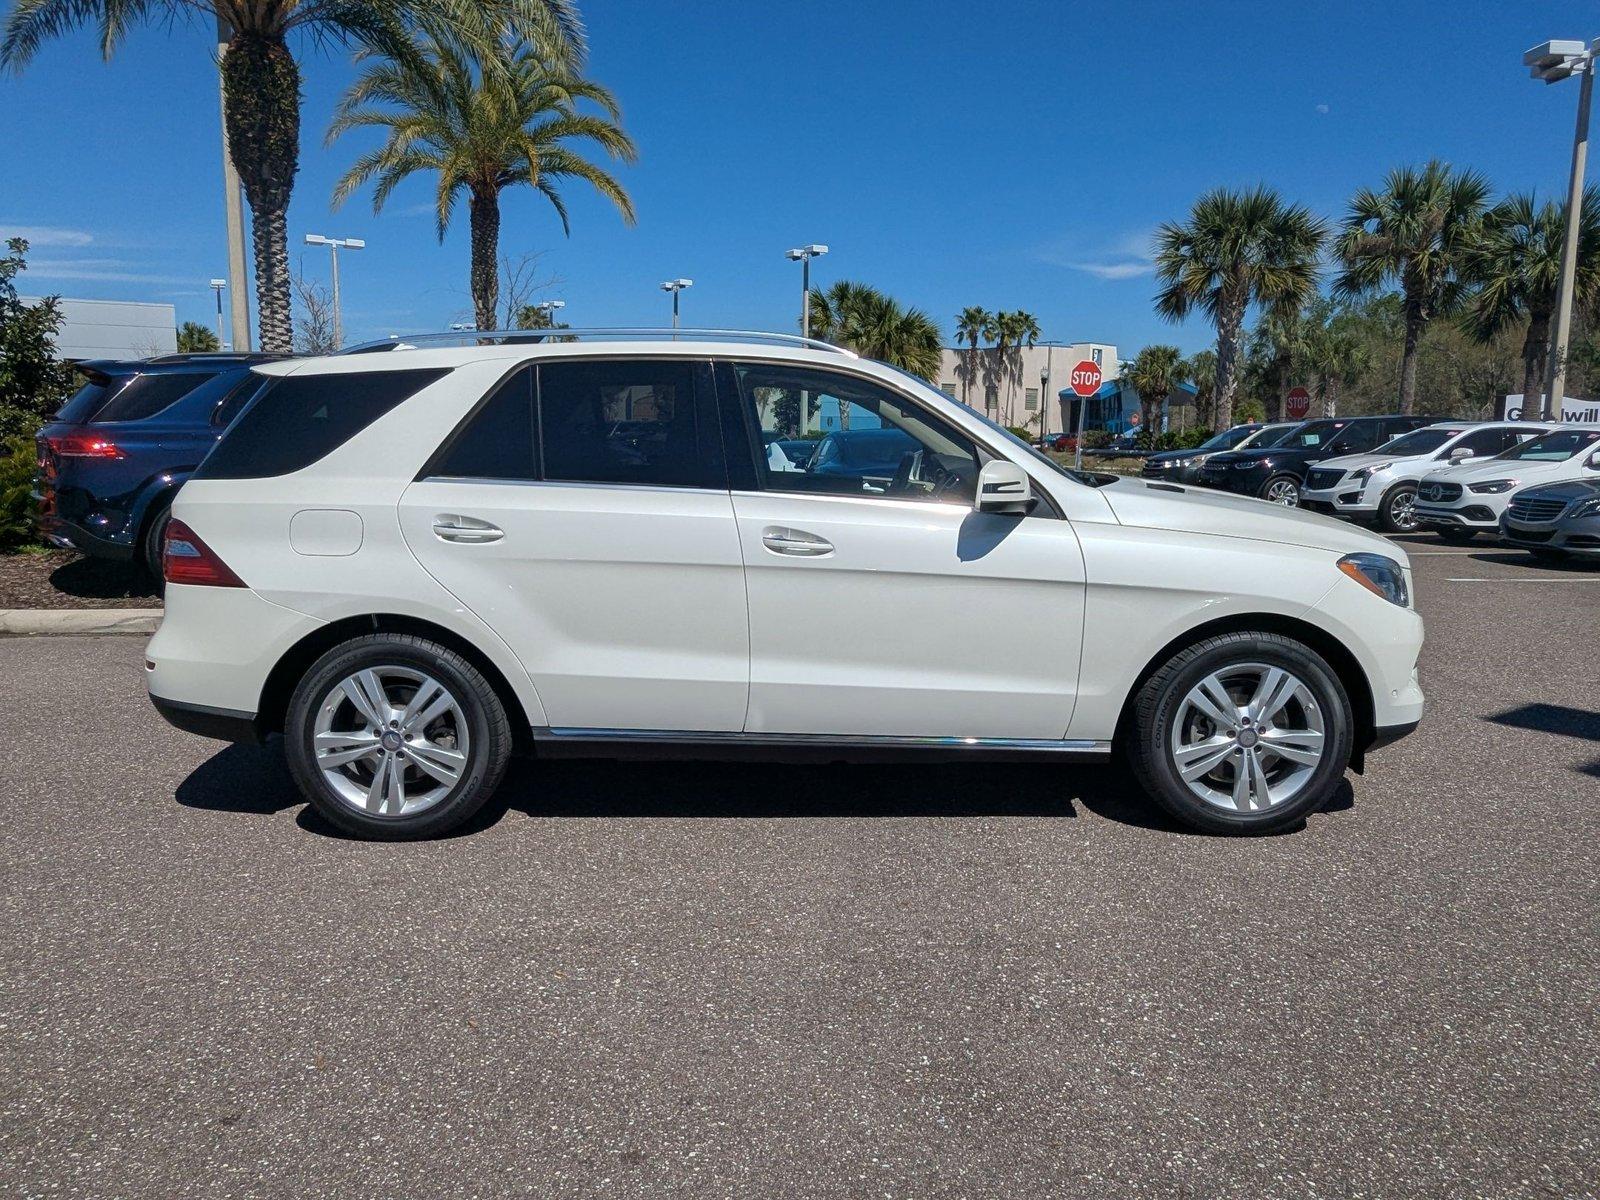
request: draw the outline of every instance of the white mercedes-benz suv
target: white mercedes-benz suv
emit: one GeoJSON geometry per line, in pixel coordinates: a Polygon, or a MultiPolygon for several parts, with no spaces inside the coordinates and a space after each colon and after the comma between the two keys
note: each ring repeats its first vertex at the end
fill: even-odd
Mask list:
{"type": "Polygon", "coordinates": [[[1415,507],[1418,481],[1444,464],[1459,464],[1497,455],[1521,442],[1547,432],[1551,427],[1513,422],[1500,423],[1442,422],[1410,431],[1368,453],[1323,460],[1308,470],[1300,504],[1314,511],[1371,522],[1390,532],[1412,532],[1418,528],[1415,507]]]}
{"type": "Polygon", "coordinates": [[[1153,797],[1188,824],[1224,833],[1281,829],[1324,804],[1367,751],[1413,730],[1424,708],[1415,668],[1423,636],[1404,552],[1369,532],[1260,501],[1065,469],[919,379],[828,346],[779,335],[564,333],[561,344],[485,333],[463,348],[414,337],[395,349],[261,366],[270,380],[179,494],[166,540],[166,615],[146,654],[149,693],[170,722],[200,734],[248,740],[281,731],[292,772],[312,805],[341,828],[378,839],[435,835],[466,820],[499,784],[510,755],[822,758],[1049,756],[1068,763],[1122,756],[1153,797]]]}
{"type": "Polygon", "coordinates": [[[1487,461],[1474,460],[1425,475],[1418,485],[1415,517],[1420,526],[1433,530],[1449,541],[1467,541],[1480,531],[1494,533],[1516,490],[1533,485],[1600,477],[1600,426],[1566,424],[1519,444],[1487,461]]]}

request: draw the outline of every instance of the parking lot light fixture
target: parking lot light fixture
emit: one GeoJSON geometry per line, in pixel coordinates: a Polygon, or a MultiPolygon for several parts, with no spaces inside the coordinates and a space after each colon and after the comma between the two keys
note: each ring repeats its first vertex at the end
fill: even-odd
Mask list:
{"type": "Polygon", "coordinates": [[[672,298],[672,326],[674,330],[678,329],[680,324],[680,295],[681,291],[693,286],[693,280],[685,278],[674,279],[660,283],[661,289],[670,293],[672,298]]]}
{"type": "Polygon", "coordinates": [[[1524,397],[1522,410],[1524,419],[1539,419],[1547,413],[1548,419],[1559,421],[1563,410],[1566,358],[1570,334],[1579,223],[1586,166],[1589,119],[1596,50],[1600,47],[1600,39],[1590,45],[1578,40],[1552,40],[1528,50],[1522,58],[1532,77],[1551,85],[1578,73],[1580,84],[1555,319],[1546,378],[1546,407],[1544,415],[1524,397]]]}
{"type": "Polygon", "coordinates": [[[230,349],[229,343],[223,338],[223,319],[222,294],[227,285],[227,280],[222,278],[211,278],[210,287],[214,290],[216,301],[216,330],[219,347],[223,349],[230,349]]]}
{"type": "Polygon", "coordinates": [[[554,328],[556,319],[555,313],[566,306],[565,300],[554,299],[537,302],[533,306],[534,310],[542,315],[546,328],[554,328]]]}
{"type": "Polygon", "coordinates": [[[809,277],[809,268],[811,259],[825,255],[829,252],[829,246],[821,244],[811,244],[792,249],[786,252],[786,258],[792,261],[799,261],[802,265],[802,290],[801,325],[803,337],[810,338],[809,277]]]}
{"type": "Polygon", "coordinates": [[[304,240],[306,244],[326,246],[330,249],[333,310],[333,348],[338,349],[342,343],[342,321],[339,264],[338,253],[339,249],[358,250],[365,248],[365,240],[355,238],[331,238],[315,234],[306,234],[304,240]]]}

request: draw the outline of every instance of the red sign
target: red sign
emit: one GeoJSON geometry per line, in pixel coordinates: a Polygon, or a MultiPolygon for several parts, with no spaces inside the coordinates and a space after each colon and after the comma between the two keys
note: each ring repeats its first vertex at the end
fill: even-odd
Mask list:
{"type": "Polygon", "coordinates": [[[1099,365],[1090,360],[1082,360],[1072,370],[1069,377],[1070,386],[1077,396],[1086,398],[1093,395],[1099,390],[1102,380],[1102,373],[1099,365]]]}
{"type": "Polygon", "coordinates": [[[1285,411],[1288,418],[1294,420],[1303,420],[1308,416],[1310,408],[1310,395],[1305,387],[1294,387],[1287,393],[1285,411]]]}

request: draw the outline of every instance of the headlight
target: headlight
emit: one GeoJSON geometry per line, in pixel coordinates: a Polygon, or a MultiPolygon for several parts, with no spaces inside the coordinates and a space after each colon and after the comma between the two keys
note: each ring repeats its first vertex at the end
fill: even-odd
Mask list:
{"type": "Polygon", "coordinates": [[[1356,553],[1341,558],[1337,564],[1341,571],[1372,592],[1401,607],[1409,607],[1409,596],[1404,570],[1397,561],[1375,553],[1356,553]]]}
{"type": "Polygon", "coordinates": [[[1234,469],[1243,470],[1248,470],[1267,465],[1263,462],[1249,461],[1242,461],[1233,464],[1234,469]]]}
{"type": "Polygon", "coordinates": [[[1516,487],[1517,481],[1513,479],[1497,479],[1469,485],[1469,490],[1478,494],[1500,494],[1508,491],[1516,487]]]}
{"type": "Polygon", "coordinates": [[[1576,518],[1600,515],[1600,496],[1581,501],[1573,507],[1567,515],[1571,518],[1576,518]]]}
{"type": "Polygon", "coordinates": [[[1386,462],[1381,462],[1364,467],[1353,473],[1350,477],[1350,482],[1363,482],[1368,480],[1377,472],[1385,470],[1393,464],[1386,462]]]}

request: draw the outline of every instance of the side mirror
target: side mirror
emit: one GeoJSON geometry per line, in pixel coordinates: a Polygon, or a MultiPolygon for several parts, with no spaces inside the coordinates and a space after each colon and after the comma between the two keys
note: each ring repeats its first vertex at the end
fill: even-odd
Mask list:
{"type": "Polygon", "coordinates": [[[974,505],[975,511],[1024,515],[1032,503],[1031,482],[1026,470],[1006,460],[994,459],[983,465],[978,478],[977,496],[974,505]]]}
{"type": "Polygon", "coordinates": [[[1453,462],[1474,457],[1474,451],[1466,447],[1456,447],[1449,452],[1449,459],[1453,462]]]}
{"type": "Polygon", "coordinates": [[[1591,454],[1588,459],[1588,465],[1590,469],[1600,470],[1600,450],[1591,454]]]}

